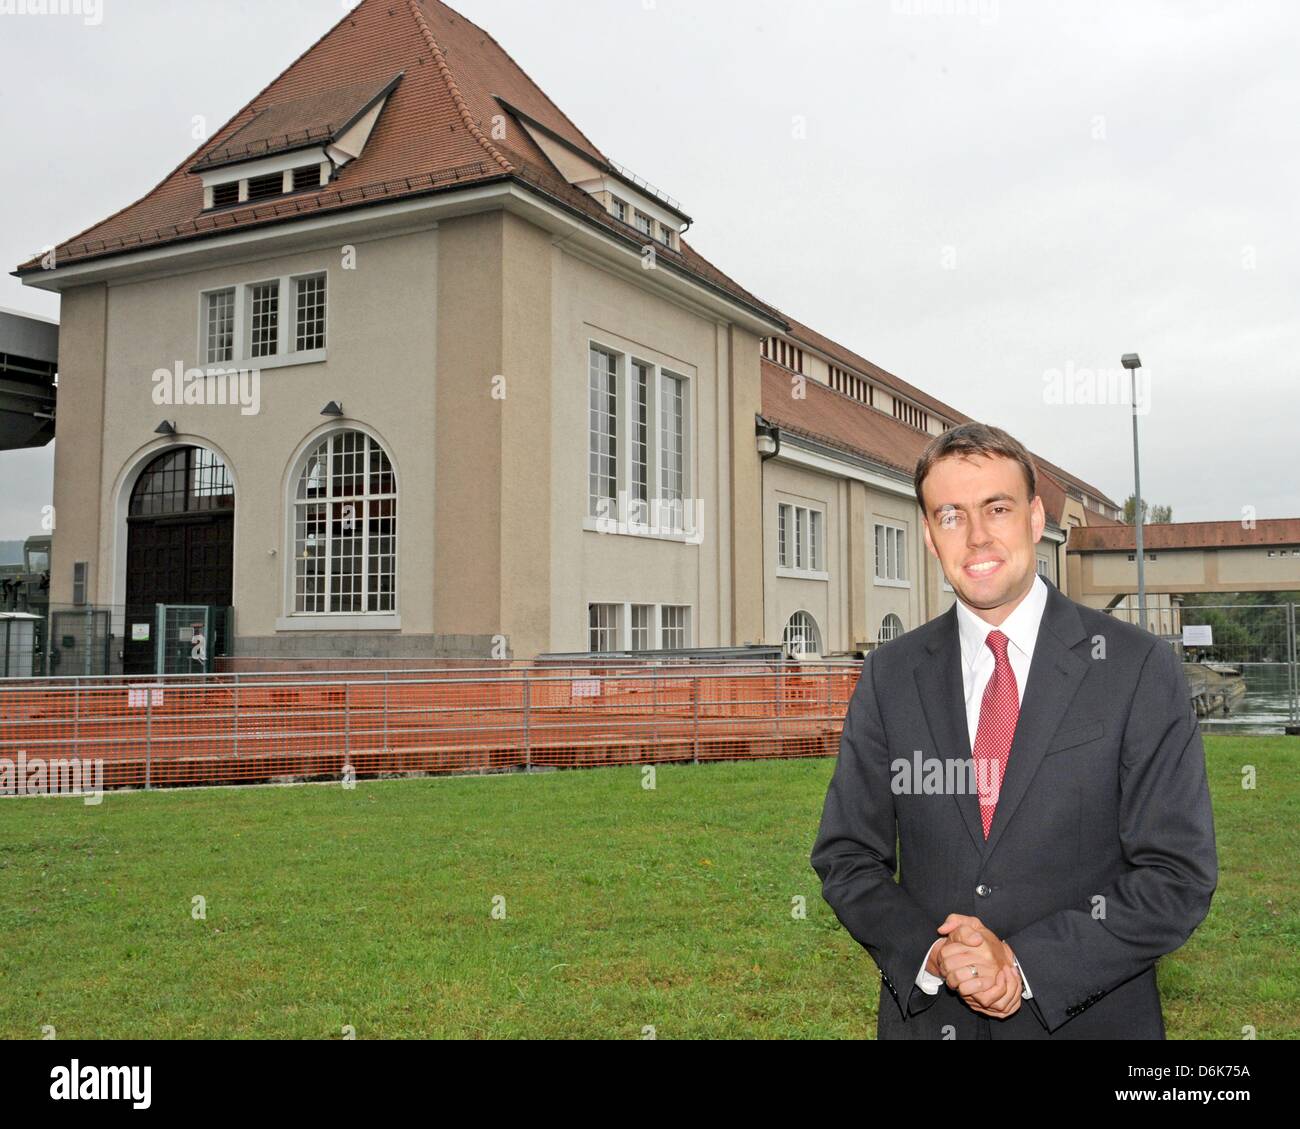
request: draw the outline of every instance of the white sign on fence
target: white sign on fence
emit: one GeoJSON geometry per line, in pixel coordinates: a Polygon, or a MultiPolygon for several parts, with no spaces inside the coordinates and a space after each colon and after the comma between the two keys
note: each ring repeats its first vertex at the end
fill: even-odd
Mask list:
{"type": "Polygon", "coordinates": [[[162,706],[164,698],[164,690],[161,685],[153,684],[133,684],[128,686],[128,708],[144,708],[148,706],[162,706]]]}
{"type": "Polygon", "coordinates": [[[576,698],[585,697],[601,697],[601,679],[575,679],[572,683],[572,697],[576,698]]]}
{"type": "Polygon", "coordinates": [[[1183,646],[1213,646],[1212,625],[1183,625],[1183,646]]]}

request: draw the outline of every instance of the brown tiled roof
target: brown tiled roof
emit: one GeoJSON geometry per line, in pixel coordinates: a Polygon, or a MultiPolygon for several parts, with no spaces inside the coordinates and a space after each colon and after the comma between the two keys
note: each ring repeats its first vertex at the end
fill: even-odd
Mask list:
{"type": "Polygon", "coordinates": [[[799,387],[803,397],[793,395],[795,374],[763,358],[762,363],[762,416],[786,430],[895,469],[911,476],[929,437],[877,409],[870,407],[815,380],[805,378],[799,387]]]}
{"type": "MultiPolygon", "coordinates": [[[[790,432],[913,476],[919,458],[933,436],[927,435],[883,412],[810,378],[794,384],[797,374],[764,358],[762,362],[762,417],[790,432]],[[801,398],[792,394],[797,387],[804,393],[801,398]]],[[[1038,488],[1048,520],[1059,527],[1066,496],[1063,486],[1039,465],[1038,488]]]]}
{"type": "MultiPolygon", "coordinates": [[[[782,314],[791,327],[789,337],[823,353],[844,367],[855,370],[939,416],[956,424],[973,422],[972,417],[926,393],[846,347],[790,317],[782,314]]],[[[1068,483],[1111,505],[1116,504],[1093,486],[1035,454],[1034,458],[1040,469],[1048,471],[1063,482],[1068,483]]]]}
{"type": "Polygon", "coordinates": [[[1062,515],[1066,499],[1065,489],[1053,475],[1045,471],[1039,463],[1037,456],[1033,456],[1035,464],[1039,472],[1037,478],[1038,494],[1042,501],[1047,520],[1059,528],[1061,527],[1062,515]]]}
{"type": "MultiPolygon", "coordinates": [[[[1144,529],[1144,550],[1264,546],[1300,547],[1300,518],[1256,520],[1253,528],[1245,528],[1239,520],[1233,521],[1145,524],[1144,529]]],[[[1080,527],[1071,532],[1069,550],[1090,551],[1135,551],[1135,527],[1127,524],[1080,527]]]]}
{"type": "MultiPolygon", "coordinates": [[[[521,125],[503,115],[498,95],[604,167],[609,162],[487,33],[438,0],[364,0],[143,198],[56,248],[56,263],[64,265],[337,211],[507,179],[515,180],[640,248],[645,239],[639,232],[615,219],[591,196],[567,183],[521,125]],[[308,108],[313,100],[329,100],[341,74],[349,76],[349,87],[378,91],[402,71],[404,76],[390,96],[361,157],[345,165],[327,188],[205,214],[201,178],[189,170],[207,153],[227,149],[258,133],[258,116],[274,112],[283,123],[297,125],[321,114],[308,108]]],[[[655,250],[660,264],[695,277],[779,325],[786,324],[776,311],[729,278],[683,241],[680,253],[658,245],[655,250]]],[[[18,274],[41,269],[39,258],[20,266],[18,274]]]]}
{"type": "MultiPolygon", "coordinates": [[[[1118,509],[1123,509],[1120,505],[1103,493],[1097,488],[1058,466],[1044,459],[1036,454],[1034,458],[1039,465],[1054,475],[1065,484],[1073,486],[1081,490],[1090,496],[1118,509]]],[[[1092,509],[1085,507],[1090,516],[1102,516],[1092,509]]]]}
{"type": "Polygon", "coordinates": [[[337,139],[398,80],[398,76],[377,86],[374,82],[356,83],[317,92],[308,96],[270,105],[263,109],[221,143],[207,150],[191,168],[195,172],[309,146],[319,146],[337,139]]]}
{"type": "Polygon", "coordinates": [[[835,341],[786,315],[786,319],[791,327],[790,336],[826,354],[846,367],[854,369],[874,379],[887,388],[897,392],[939,416],[954,423],[971,422],[971,417],[940,401],[835,341]]]}

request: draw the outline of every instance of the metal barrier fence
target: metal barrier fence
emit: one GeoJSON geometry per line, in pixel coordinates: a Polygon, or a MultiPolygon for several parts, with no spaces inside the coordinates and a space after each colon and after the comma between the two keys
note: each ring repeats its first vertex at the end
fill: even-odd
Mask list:
{"type": "Polygon", "coordinates": [[[230,675],[139,681],[97,679],[7,684],[0,694],[0,759],[102,765],[102,787],[165,787],[438,773],[461,773],[623,764],[830,756],[838,751],[841,724],[859,673],[858,663],[755,667],[679,665],[558,672],[543,668],[484,671],[393,672],[343,678],[230,675]]]}
{"type": "MultiPolygon", "coordinates": [[[[1300,620],[1300,606],[1292,603],[1256,604],[1190,604],[1176,610],[1175,635],[1166,637],[1187,663],[1226,664],[1239,672],[1246,686],[1227,714],[1214,714],[1201,718],[1207,730],[1268,733],[1300,724],[1300,644],[1296,635],[1300,620]],[[1213,643],[1207,646],[1183,646],[1180,628],[1206,624],[1212,629],[1213,643]]],[[[1111,610],[1133,623],[1137,609],[1111,610]]],[[[1148,608],[1149,617],[1156,610],[1148,608]]]]}

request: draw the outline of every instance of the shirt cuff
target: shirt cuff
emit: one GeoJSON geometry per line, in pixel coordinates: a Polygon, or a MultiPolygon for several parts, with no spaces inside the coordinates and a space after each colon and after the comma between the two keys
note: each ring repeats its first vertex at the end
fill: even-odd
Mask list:
{"type": "Polygon", "coordinates": [[[932,995],[937,995],[939,987],[945,983],[944,979],[929,973],[926,969],[930,954],[933,950],[934,946],[942,942],[944,938],[940,938],[927,952],[915,981],[917,987],[927,994],[932,995]]]}
{"type": "Polygon", "coordinates": [[[1022,999],[1028,999],[1032,998],[1032,993],[1029,987],[1027,980],[1019,963],[1018,958],[1013,958],[1014,964],[1022,980],[1022,999]]]}

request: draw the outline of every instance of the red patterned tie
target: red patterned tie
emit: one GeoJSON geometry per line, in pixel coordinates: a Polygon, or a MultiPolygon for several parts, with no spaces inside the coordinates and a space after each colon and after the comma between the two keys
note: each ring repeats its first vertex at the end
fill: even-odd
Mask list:
{"type": "Polygon", "coordinates": [[[983,695],[973,755],[979,791],[984,837],[988,838],[1018,719],[1019,703],[1017,683],[1007,655],[1008,637],[998,629],[988,632],[987,643],[995,654],[995,670],[983,695]]]}

